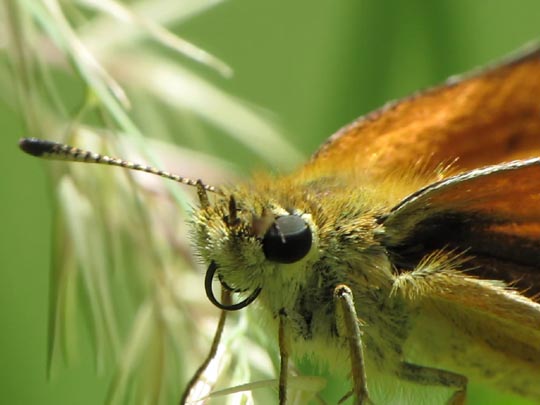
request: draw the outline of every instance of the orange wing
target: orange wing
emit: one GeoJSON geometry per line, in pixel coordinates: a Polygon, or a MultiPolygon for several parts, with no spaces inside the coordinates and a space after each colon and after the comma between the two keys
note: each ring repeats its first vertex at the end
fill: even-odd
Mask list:
{"type": "Polygon", "coordinates": [[[470,171],[432,184],[410,195],[379,220],[385,231],[378,235],[398,269],[413,269],[426,257],[436,251],[447,250],[466,253],[469,259],[466,263],[469,275],[476,275],[483,279],[501,280],[513,284],[530,297],[540,301],[540,159],[536,158],[491,166],[470,171]]]}
{"type": "Polygon", "coordinates": [[[511,160],[540,156],[540,48],[535,48],[494,67],[456,79],[450,78],[446,84],[387,105],[381,109],[359,119],[336,133],[318,150],[304,169],[307,173],[311,168],[322,165],[333,168],[350,167],[361,170],[366,170],[376,176],[411,168],[414,163],[420,163],[418,167],[429,170],[456,161],[455,166],[461,171],[511,160]]]}

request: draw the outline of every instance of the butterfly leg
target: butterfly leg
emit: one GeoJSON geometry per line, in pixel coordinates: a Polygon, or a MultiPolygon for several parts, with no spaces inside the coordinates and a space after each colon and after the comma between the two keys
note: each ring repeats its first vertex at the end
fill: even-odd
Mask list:
{"type": "MultiPolygon", "coordinates": [[[[222,310],[214,337],[212,343],[210,351],[204,361],[196,371],[188,383],[178,404],[183,405],[193,400],[190,396],[191,392],[204,373],[210,363],[215,356],[222,336],[228,311],[222,310]]],[[[230,305],[232,301],[230,292],[224,289],[222,291],[221,302],[226,305],[230,305]]]]}
{"type": "Polygon", "coordinates": [[[412,363],[402,362],[398,374],[399,377],[409,381],[424,385],[439,386],[447,387],[456,389],[455,393],[452,396],[447,403],[449,405],[461,405],[465,404],[466,396],[466,390],[468,382],[467,378],[465,376],[444,370],[428,367],[419,366],[412,363]]]}
{"type": "Polygon", "coordinates": [[[279,340],[280,362],[279,387],[279,405],[285,405],[287,400],[287,384],[288,370],[289,356],[288,343],[286,333],[286,325],[287,315],[285,309],[282,309],[279,314],[279,340]]]}
{"type": "Polygon", "coordinates": [[[338,321],[338,329],[341,336],[345,336],[349,342],[349,346],[351,362],[351,368],[353,384],[353,394],[355,398],[355,405],[360,405],[371,404],[367,385],[361,333],[353,299],[353,295],[351,289],[345,285],[338,285],[334,290],[334,301],[336,305],[337,315],[341,322],[338,321]],[[343,330],[340,330],[340,325],[343,330]]]}

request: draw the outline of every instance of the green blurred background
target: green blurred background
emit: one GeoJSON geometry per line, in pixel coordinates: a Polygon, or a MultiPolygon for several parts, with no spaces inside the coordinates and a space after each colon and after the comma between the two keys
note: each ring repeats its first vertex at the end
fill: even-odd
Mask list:
{"type": "MultiPolygon", "coordinates": [[[[203,70],[203,74],[228,92],[272,112],[283,126],[290,142],[305,152],[306,157],[336,129],[385,102],[439,82],[449,75],[465,71],[500,57],[529,41],[540,38],[540,3],[536,0],[499,1],[446,0],[442,1],[403,0],[399,1],[273,1],[233,0],[221,4],[179,27],[178,33],[230,64],[236,73],[232,79],[224,79],[203,70]]],[[[46,346],[52,204],[42,163],[20,153],[17,148],[17,139],[25,134],[16,112],[9,105],[15,96],[1,89],[0,120],[3,134],[0,138],[1,241],[0,246],[0,404],[100,404],[106,395],[107,376],[96,377],[91,353],[83,351],[75,364],[48,383],[46,376],[46,346]]],[[[499,395],[492,396],[480,388],[472,391],[469,403],[515,403],[499,395]]],[[[254,167],[246,154],[227,151],[224,157],[243,167],[254,167]]]]}

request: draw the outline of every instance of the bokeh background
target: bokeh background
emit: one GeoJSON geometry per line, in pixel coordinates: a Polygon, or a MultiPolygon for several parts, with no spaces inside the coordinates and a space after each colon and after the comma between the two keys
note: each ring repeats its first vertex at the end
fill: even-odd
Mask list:
{"type": "MultiPolygon", "coordinates": [[[[491,0],[473,2],[466,0],[422,1],[418,0],[313,2],[309,0],[285,1],[268,1],[233,0],[222,2],[200,15],[170,28],[175,32],[225,61],[235,70],[233,78],[223,78],[208,69],[186,60],[188,66],[228,93],[262,109],[279,123],[286,139],[307,157],[336,129],[385,102],[437,83],[450,75],[468,70],[496,59],[532,40],[540,39],[540,2],[533,0],[501,1],[491,0]]],[[[48,382],[46,376],[47,330],[50,283],[48,268],[51,262],[52,197],[43,164],[20,153],[17,147],[18,138],[26,135],[14,94],[7,88],[0,89],[0,191],[1,238],[0,246],[0,402],[7,404],[101,404],[106,396],[110,374],[96,375],[91,345],[81,343],[78,359],[48,382]]],[[[208,130],[214,138],[199,145],[202,151],[217,155],[233,163],[242,171],[275,166],[256,158],[248,150],[223,139],[218,132],[202,124],[202,130],[208,130]]],[[[468,404],[517,404],[521,402],[480,387],[473,387],[468,404]]],[[[81,95],[75,90],[65,88],[60,91],[76,103],[81,95]]],[[[6,54],[1,53],[0,63],[6,63],[6,54]]],[[[0,7],[13,0],[4,0],[0,7]]],[[[6,46],[0,37],[0,47],[6,46]]]]}

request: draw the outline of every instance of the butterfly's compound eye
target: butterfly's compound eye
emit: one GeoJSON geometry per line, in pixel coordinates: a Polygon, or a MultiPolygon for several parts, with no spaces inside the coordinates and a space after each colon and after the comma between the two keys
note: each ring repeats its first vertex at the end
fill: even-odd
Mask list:
{"type": "Polygon", "coordinates": [[[276,218],[274,223],[267,231],[262,241],[263,251],[267,259],[274,262],[287,264],[297,262],[306,256],[310,249],[312,244],[312,235],[311,230],[304,220],[300,216],[294,215],[289,215],[276,218]]]}

